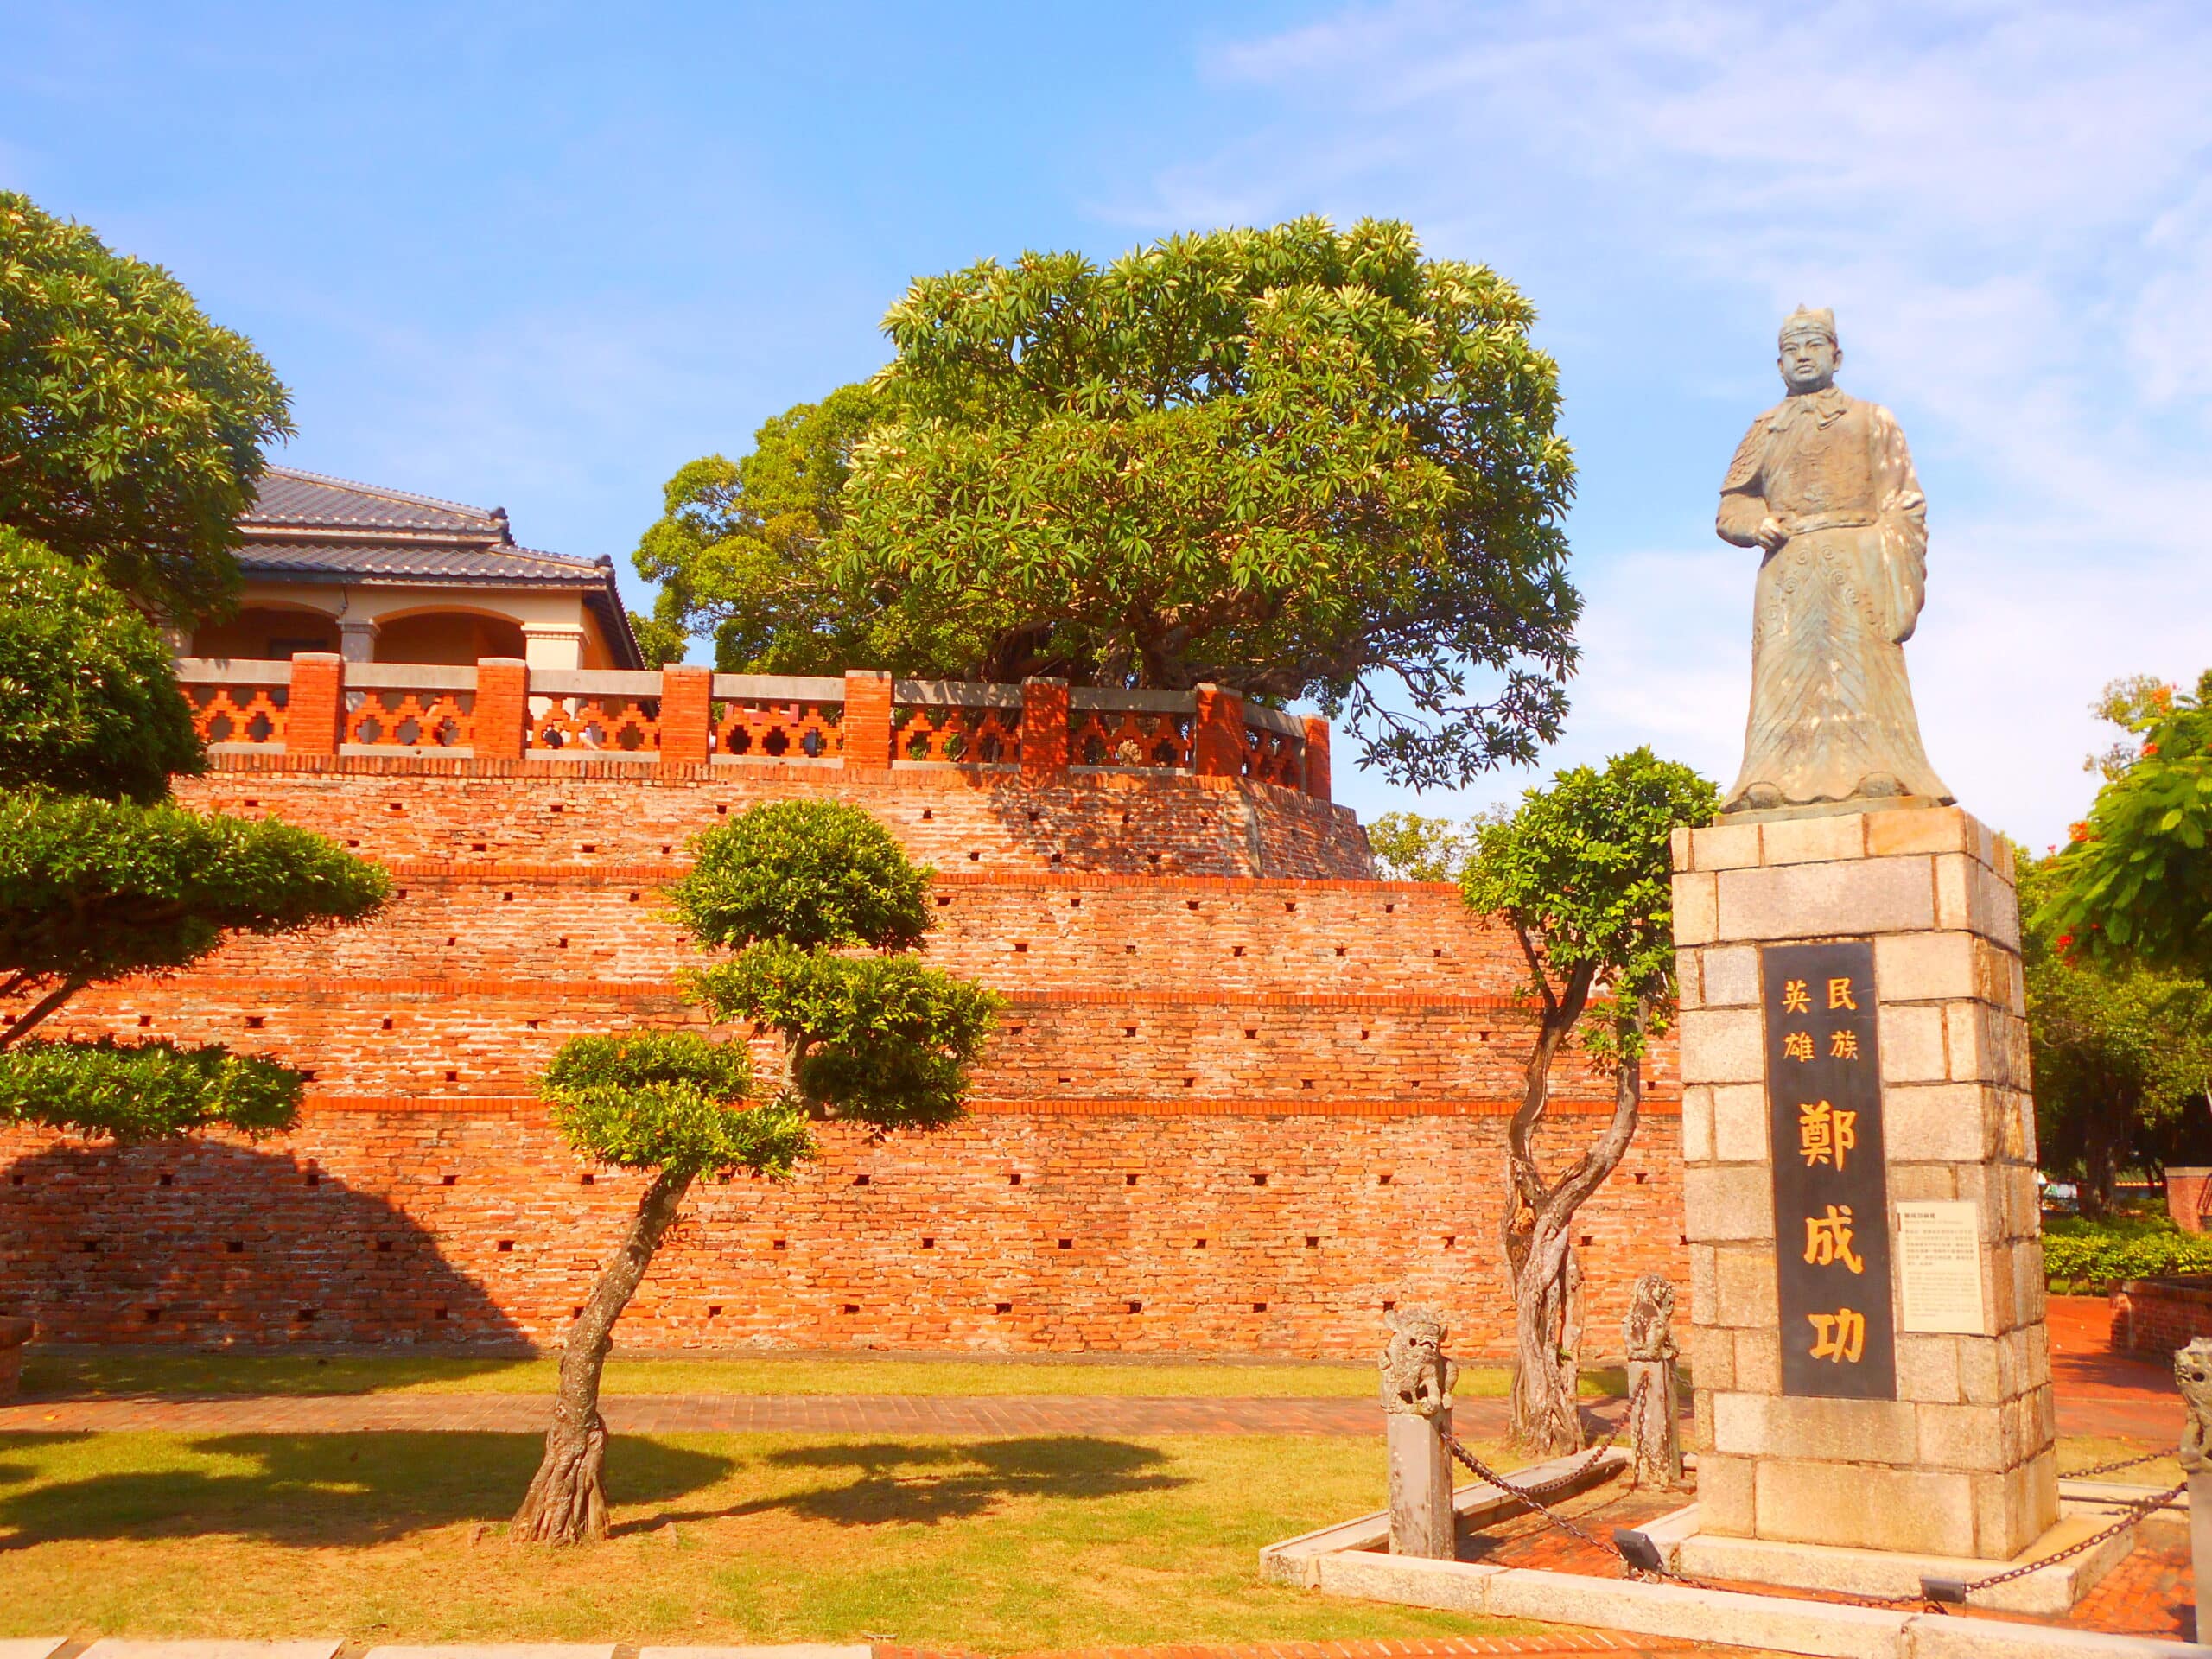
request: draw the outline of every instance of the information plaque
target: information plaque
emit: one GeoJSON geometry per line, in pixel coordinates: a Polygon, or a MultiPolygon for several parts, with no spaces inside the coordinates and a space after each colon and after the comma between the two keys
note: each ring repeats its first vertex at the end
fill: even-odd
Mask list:
{"type": "Polygon", "coordinates": [[[1901,1201],[1897,1207],[1898,1300],[1902,1328],[1909,1332],[1985,1335],[1986,1332],[1982,1285],[1979,1206],[1969,1200],[1901,1201]]]}
{"type": "Polygon", "coordinates": [[[1894,1399],[1895,1350],[1876,995],[1872,943],[1851,942],[1763,948],[1761,969],[1783,1393],[1791,1395],[1894,1399]]]}

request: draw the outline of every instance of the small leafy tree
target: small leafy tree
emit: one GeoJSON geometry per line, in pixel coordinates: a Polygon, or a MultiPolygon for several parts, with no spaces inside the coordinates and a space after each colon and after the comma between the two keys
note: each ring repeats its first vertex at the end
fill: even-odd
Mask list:
{"type": "Polygon", "coordinates": [[[105,577],[134,601],[185,622],[222,608],[237,589],[237,524],[263,468],[262,446],[291,433],[286,391],[250,341],[209,321],[181,284],[160,268],[111,251],[86,227],[54,219],[19,194],[0,191],[0,524],[12,526],[105,577]]]}
{"type": "Polygon", "coordinates": [[[2193,694],[2148,701],[2158,711],[2135,722],[2145,733],[2136,757],[2101,786],[2085,823],[2075,826],[2073,840],[2059,856],[2049,894],[2036,911],[2034,924],[2049,931],[2058,950],[2097,963],[2131,963],[2212,978],[2212,671],[2206,671],[2193,694]]]}
{"type": "Polygon", "coordinates": [[[543,1081],[558,1128],[580,1153],[620,1166],[656,1171],[620,1252],[603,1274],[563,1352],[559,1396],[542,1465],[512,1529],[517,1541],[578,1542],[604,1536],[604,1425],[598,1409],[599,1382],[616,1320],[636,1289],[691,1183],[702,1174],[740,1168],[780,1177],[813,1154],[812,1123],[834,1119],[883,1129],[939,1127],[960,1115],[968,1072],[994,1024],[1001,1000],[990,992],[914,962],[930,925],[927,868],[914,867],[886,829],[860,809],[832,802],[766,803],[693,838],[694,868],[667,891],[675,917],[694,943],[735,954],[683,977],[686,993],[722,1021],[753,1021],[781,1035],[779,1074],[766,1089],[755,1086],[744,1050],[686,1033],[575,1039],[564,1046],[543,1081]]]}
{"type": "Polygon", "coordinates": [[[1455,884],[1475,848],[1475,821],[1463,822],[1413,813],[1391,811],[1382,814],[1366,827],[1369,844],[1380,879],[1455,884]]]}
{"type": "Polygon", "coordinates": [[[2063,858],[2031,859],[2018,858],[2021,897],[2029,921],[2024,937],[2024,980],[2041,1159],[2045,1169],[2079,1174],[2082,1213],[2094,1220],[2110,1213],[2121,1167],[2163,1159],[2164,1149],[2182,1134],[2184,1111],[2212,1089],[2212,987],[2194,975],[2146,968],[2126,959],[2094,959],[2061,946],[2038,916],[2067,873],[2063,858]]]}
{"type": "Polygon", "coordinates": [[[1529,791],[1516,811],[1477,828],[1475,855],[1460,879],[1467,906],[1510,926],[1523,953],[1538,1020],[1520,1104],[1508,1124],[1508,1194],[1500,1230],[1516,1313],[1516,1345],[1510,1428],[1516,1444],[1544,1455],[1580,1448],[1583,1437],[1576,1404],[1582,1330],[1581,1270],[1573,1242],[1575,1213],[1619,1165],[1638,1124],[1645,1045],[1670,1024],[1675,996],[1669,844],[1674,828],[1708,822],[1719,804],[1717,789],[1690,769],[1638,748],[1596,768],[1563,770],[1549,787],[1529,791]],[[1586,1054],[1615,1077],[1615,1107],[1604,1128],[1561,1169],[1547,1173],[1538,1154],[1555,1061],[1577,1036],[1586,1054]]]}
{"type": "Polygon", "coordinates": [[[169,1044],[26,1040],[86,986],[128,976],[178,970],[212,952],[228,933],[285,934],[373,914],[388,893],[387,874],[321,836],[286,823],[193,813],[167,800],[167,772],[201,771],[205,759],[159,637],[134,609],[87,573],[24,538],[0,531],[0,1003],[19,1010],[0,1017],[0,1119],[133,1140],[220,1124],[257,1135],[289,1128],[300,1094],[300,1074],[268,1058],[169,1044]]]}

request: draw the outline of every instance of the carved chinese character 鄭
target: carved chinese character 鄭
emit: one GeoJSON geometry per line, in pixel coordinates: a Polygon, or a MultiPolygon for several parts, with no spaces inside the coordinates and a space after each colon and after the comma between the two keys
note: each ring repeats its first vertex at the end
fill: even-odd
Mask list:
{"type": "Polygon", "coordinates": [[[1828,1205],[1824,1217],[1805,1217],[1806,1244],[1802,1259],[1806,1263],[1817,1266],[1841,1264],[1854,1274],[1864,1273],[1864,1262],[1853,1249],[1854,1218],[1852,1206],[1828,1205]]]}
{"type": "Polygon", "coordinates": [[[1815,1359],[1828,1359],[1840,1363],[1858,1363],[1863,1352],[1866,1333],[1865,1315],[1847,1308],[1840,1308],[1834,1314],[1810,1314],[1807,1316],[1815,1331],[1809,1357],[1815,1359]]]}
{"type": "Polygon", "coordinates": [[[1808,1166],[1825,1163],[1840,1173],[1845,1168],[1847,1154],[1855,1149],[1855,1111],[1834,1109],[1827,1101],[1823,1100],[1799,1108],[1800,1152],[1808,1166]]]}

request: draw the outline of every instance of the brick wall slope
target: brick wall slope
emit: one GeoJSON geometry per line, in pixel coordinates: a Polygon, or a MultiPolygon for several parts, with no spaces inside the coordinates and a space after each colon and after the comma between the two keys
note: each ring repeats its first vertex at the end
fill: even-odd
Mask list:
{"type": "Polygon", "coordinates": [[[186,804],[252,817],[271,813],[320,829],[385,860],[466,858],[560,862],[632,862],[675,855],[690,834],[760,800],[814,796],[852,801],[886,822],[912,855],[944,871],[1019,867],[1187,874],[1368,877],[1373,873],[1364,835],[1351,810],[1274,785],[1213,778],[1072,773],[1063,782],[1033,783],[1015,772],[904,765],[880,776],[787,763],[733,763],[670,773],[632,763],[401,757],[219,754],[206,778],[180,780],[176,794],[186,804]]]}
{"type": "MultiPolygon", "coordinates": [[[[947,772],[897,772],[882,785],[821,773],[940,867],[932,958],[1005,991],[1010,1002],[966,1122],[935,1136],[825,1134],[823,1159],[786,1185],[744,1179],[701,1192],[622,1327],[633,1347],[810,1346],[1367,1354],[1386,1303],[1421,1299],[1453,1310],[1470,1354],[1504,1341],[1496,1237],[1503,1128],[1529,1038],[1517,949],[1466,913],[1451,889],[1363,880],[1364,837],[1346,814],[1267,786],[1115,779],[1039,790],[947,772]],[[1306,880],[1253,876],[1271,862],[1305,867],[1306,880]]],[[[190,976],[105,988],[72,1005],[70,1026],[266,1051],[312,1071],[308,1110],[295,1135],[257,1148],[218,1139],[118,1152],[20,1134],[0,1137],[0,1306],[23,1305],[62,1341],[543,1343],[557,1339],[637,1197],[635,1179],[579,1164],[529,1095],[559,1042],[577,1033],[702,1022],[671,984],[690,953],[657,901],[690,835],[748,804],[745,788],[807,793],[818,776],[794,767],[671,779],[601,766],[603,776],[486,762],[264,764],[256,756],[186,786],[203,804],[305,822],[391,863],[400,896],[375,924],[300,940],[233,942],[190,976]]],[[[1629,1162],[1587,1211],[1592,1332],[1607,1346],[1637,1273],[1681,1269],[1676,1086],[1670,1049],[1650,1066],[1649,1114],[1629,1162]]],[[[1610,1096],[1608,1082],[1569,1065],[1560,1077],[1563,1156],[1610,1096]]]]}

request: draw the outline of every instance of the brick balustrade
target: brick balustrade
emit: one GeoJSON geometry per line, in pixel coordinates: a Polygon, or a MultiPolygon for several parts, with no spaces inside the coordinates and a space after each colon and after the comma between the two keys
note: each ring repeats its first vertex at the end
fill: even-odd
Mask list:
{"type": "Polygon", "coordinates": [[[533,670],[518,658],[485,658],[472,665],[352,664],[333,653],[299,653],[285,662],[181,658],[177,667],[201,735],[215,752],[646,762],[668,773],[741,761],[836,766],[846,772],[876,778],[897,767],[950,766],[1049,779],[1071,772],[1185,774],[1268,783],[1326,801],[1331,789],[1328,722],[1247,704],[1237,694],[1210,684],[1181,693],[1087,688],[1074,696],[1065,681],[1037,677],[1015,687],[899,680],[876,671],[850,670],[841,679],[720,674],[694,664],[671,664],[658,671],[533,670]]]}

